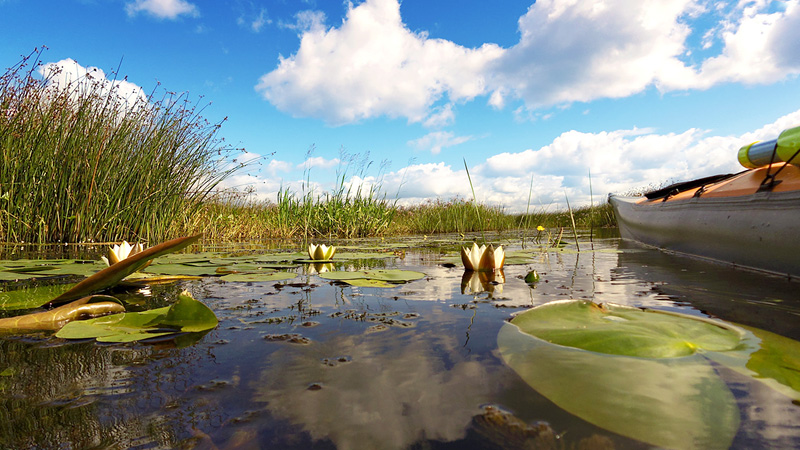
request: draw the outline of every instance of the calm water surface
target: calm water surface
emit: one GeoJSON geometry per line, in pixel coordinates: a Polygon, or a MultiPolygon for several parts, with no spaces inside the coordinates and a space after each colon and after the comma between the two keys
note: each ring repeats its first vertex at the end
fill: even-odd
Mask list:
{"type": "MultiPolygon", "coordinates": [[[[337,269],[372,266],[423,271],[428,277],[390,289],[350,287],[319,278],[311,266],[298,268],[299,277],[288,282],[228,283],[209,277],[177,286],[153,287],[150,301],[156,303],[184,287],[214,310],[221,321],[218,328],[193,342],[117,345],[64,341],[42,335],[0,339],[0,370],[14,368],[0,377],[0,448],[109,448],[296,449],[627,448],[636,449],[650,446],[598,428],[564,411],[528,386],[499,356],[497,332],[513,314],[553,300],[584,299],[676,311],[748,325],[800,340],[800,296],[795,282],[644,248],[612,237],[582,243],[583,253],[560,251],[543,253],[530,264],[505,266],[505,284],[462,283],[463,267],[447,265],[443,253],[458,247],[433,242],[400,252],[394,258],[337,265],[337,269]],[[531,269],[541,273],[541,281],[533,288],[522,280],[531,269]]],[[[718,372],[735,394],[742,420],[733,448],[800,448],[800,405],[747,378],[720,367],[718,372]]]]}

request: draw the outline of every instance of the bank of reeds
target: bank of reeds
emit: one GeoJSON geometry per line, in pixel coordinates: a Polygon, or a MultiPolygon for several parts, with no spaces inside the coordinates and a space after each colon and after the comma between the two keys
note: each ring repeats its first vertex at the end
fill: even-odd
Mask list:
{"type": "Polygon", "coordinates": [[[374,189],[345,189],[342,184],[335,191],[316,195],[311,191],[300,196],[288,190],[281,190],[278,194],[276,203],[256,200],[247,195],[219,194],[210,198],[185,220],[178,234],[203,233],[208,240],[246,240],[272,238],[351,238],[387,235],[397,213],[394,203],[382,196],[374,189]]]}
{"type": "MultiPolygon", "coordinates": [[[[441,233],[472,233],[482,231],[506,231],[524,229],[536,230],[539,225],[548,228],[572,228],[569,211],[539,212],[526,215],[504,213],[503,208],[478,204],[477,209],[472,202],[459,199],[448,201],[434,201],[411,207],[400,207],[372,193],[351,198],[331,194],[314,197],[307,195],[298,197],[282,190],[277,203],[248,199],[241,196],[219,195],[204,203],[182,226],[178,234],[204,233],[207,239],[215,240],[243,241],[273,238],[342,238],[441,233]]],[[[610,205],[606,203],[598,206],[573,209],[576,226],[580,228],[603,228],[617,226],[610,205]]]]}
{"type": "Polygon", "coordinates": [[[158,241],[170,237],[174,224],[200,204],[208,193],[230,170],[216,170],[215,162],[225,155],[215,135],[221,124],[208,122],[201,117],[202,108],[197,108],[183,95],[166,93],[159,97],[123,98],[113,80],[85,78],[66,85],[54,83],[56,72],[44,77],[39,75],[38,51],[0,76],[0,242],[78,242],[135,239],[158,241]]]}

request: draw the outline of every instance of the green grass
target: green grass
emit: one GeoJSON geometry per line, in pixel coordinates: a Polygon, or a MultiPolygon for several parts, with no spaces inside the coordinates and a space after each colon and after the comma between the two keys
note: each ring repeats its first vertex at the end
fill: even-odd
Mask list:
{"type": "Polygon", "coordinates": [[[35,52],[0,77],[0,241],[25,242],[78,242],[138,239],[157,241],[171,237],[174,223],[193,211],[205,198],[208,193],[230,170],[215,170],[215,162],[225,155],[215,136],[221,124],[210,123],[199,116],[202,111],[191,104],[185,94],[164,93],[159,99],[153,94],[130,105],[118,101],[113,88],[94,82],[79,89],[76,84],[57,89],[47,80],[36,76],[39,53],[35,52]]]}
{"type": "MultiPolygon", "coordinates": [[[[509,214],[501,207],[480,204],[474,200],[455,199],[402,207],[380,191],[380,173],[373,187],[350,188],[345,182],[349,175],[358,175],[362,180],[372,163],[368,155],[341,155],[343,165],[337,173],[337,187],[329,192],[313,192],[308,170],[302,192],[280,189],[276,203],[256,200],[250,192],[221,192],[215,189],[219,182],[243,166],[229,163],[231,149],[215,137],[222,123],[208,123],[184,94],[165,93],[159,98],[153,94],[133,105],[120,103],[106,85],[95,83],[81,88],[54,89],[50,81],[36,76],[39,53],[35,52],[0,77],[0,242],[30,242],[37,243],[139,240],[155,243],[177,236],[203,233],[208,240],[240,241],[273,238],[347,238],[408,234],[461,233],[573,226],[569,212],[530,212],[530,198],[526,214],[509,214]]],[[[577,227],[600,227],[616,225],[609,204],[572,210],[577,227]]]]}

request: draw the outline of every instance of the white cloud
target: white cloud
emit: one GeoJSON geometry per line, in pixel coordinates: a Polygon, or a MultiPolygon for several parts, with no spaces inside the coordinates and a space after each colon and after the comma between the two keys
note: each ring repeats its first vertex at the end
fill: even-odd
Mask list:
{"type": "Polygon", "coordinates": [[[599,3],[576,0],[539,0],[518,21],[520,41],[508,49],[489,43],[473,50],[443,39],[431,39],[423,32],[411,32],[402,21],[398,0],[368,0],[356,6],[350,4],[345,21],[337,27],[325,27],[323,13],[306,11],[297,16],[297,23],[283,26],[300,32],[300,45],[295,55],[280,57],[277,69],[262,76],[256,89],[279,109],[295,116],[318,117],[335,126],[380,116],[399,117],[435,128],[452,123],[454,116],[450,105],[486,95],[489,105],[501,109],[513,101],[524,104],[519,117],[538,117],[521,113],[525,111],[598,99],[628,97],[654,86],[662,91],[705,89],[720,83],[772,83],[800,72],[800,0],[790,0],[777,4],[768,1],[708,4],[692,0],[607,0],[599,3]],[[698,49],[689,48],[688,36],[698,33],[698,49]],[[434,107],[443,98],[448,106],[434,107]],[[693,63],[683,61],[688,58],[702,58],[693,63]]]}
{"type": "Polygon", "coordinates": [[[452,108],[452,104],[449,103],[441,107],[433,108],[430,114],[423,123],[423,126],[427,128],[439,128],[453,124],[455,120],[455,116],[452,108]]]}
{"type": "Polygon", "coordinates": [[[184,0],[137,0],[125,4],[125,10],[131,18],[141,12],[144,12],[160,19],[176,19],[181,15],[185,15],[193,17],[198,17],[200,12],[195,5],[184,0]]]}
{"type": "Polygon", "coordinates": [[[262,29],[264,25],[273,23],[272,21],[268,16],[266,8],[259,8],[257,15],[254,11],[242,12],[237,19],[237,24],[242,27],[247,28],[256,33],[259,33],[262,29]]]}
{"type": "Polygon", "coordinates": [[[298,167],[296,168],[305,170],[313,168],[329,169],[336,166],[340,163],[340,158],[327,159],[323,157],[309,157],[302,163],[296,166],[298,167]]]}
{"type": "Polygon", "coordinates": [[[290,23],[280,22],[279,25],[282,28],[294,30],[302,33],[314,31],[320,31],[324,32],[326,17],[325,12],[319,11],[306,10],[298,12],[295,16],[296,22],[290,23]]]}
{"type": "Polygon", "coordinates": [[[193,17],[199,16],[199,10],[195,5],[184,0],[136,0],[133,2],[126,3],[125,7],[128,15],[132,17],[136,15],[140,12],[144,12],[160,19],[175,19],[181,15],[187,15],[193,17]]]}
{"type": "Polygon", "coordinates": [[[319,24],[302,33],[299,51],[289,57],[280,57],[279,66],[271,72],[261,77],[256,89],[278,108],[296,116],[319,117],[331,124],[349,123],[376,116],[405,117],[412,122],[424,121],[430,107],[445,95],[452,101],[466,101],[485,92],[484,68],[489,60],[497,57],[502,50],[497,45],[487,44],[477,49],[468,49],[442,39],[429,39],[426,35],[410,31],[402,22],[398,0],[368,0],[348,10],[346,19],[340,27],[327,29],[319,24]]]}
{"type": "Polygon", "coordinates": [[[289,162],[277,160],[272,160],[267,164],[266,170],[270,175],[274,177],[280,173],[287,173],[291,172],[294,168],[293,164],[289,162]]]}
{"type": "Polygon", "coordinates": [[[424,150],[428,150],[435,155],[440,153],[443,148],[455,146],[473,139],[473,136],[455,136],[453,132],[439,131],[435,131],[415,140],[408,141],[407,144],[418,149],[424,150]]]}
{"type": "Polygon", "coordinates": [[[63,60],[44,64],[38,70],[42,77],[47,80],[48,89],[63,91],[69,91],[74,98],[91,93],[103,96],[109,96],[123,109],[120,113],[129,110],[134,110],[148,105],[147,96],[141,87],[124,79],[120,80],[108,79],[104,71],[96,67],[84,67],[72,59],[68,58],[63,60]]]}
{"type": "MultiPolygon", "coordinates": [[[[461,199],[472,200],[471,179],[478,201],[502,207],[508,212],[524,212],[531,194],[531,211],[565,209],[567,196],[573,207],[602,203],[608,193],[619,193],[724,173],[734,173],[744,170],[737,162],[738,148],[752,141],[774,139],[784,130],[800,124],[800,109],[752,131],[732,136],[713,135],[707,130],[691,129],[678,133],[661,134],[651,129],[618,130],[595,133],[567,131],[540,148],[498,153],[471,167],[469,179],[463,166],[453,167],[443,162],[411,165],[382,175],[380,180],[373,176],[353,176],[344,182],[346,187],[377,187],[390,198],[397,198],[399,205],[418,205],[427,201],[461,199]]],[[[274,175],[266,179],[242,174],[226,182],[226,186],[256,185],[258,197],[275,201],[279,188],[297,193],[310,192],[321,194],[334,188],[333,181],[308,183],[299,176],[294,180],[276,179],[274,175]]],[[[314,157],[293,168],[297,170],[313,167],[327,169],[339,164],[339,160],[314,157]]],[[[291,164],[272,161],[266,170],[292,170],[291,164]]],[[[311,179],[325,179],[312,171],[311,179]]]]}

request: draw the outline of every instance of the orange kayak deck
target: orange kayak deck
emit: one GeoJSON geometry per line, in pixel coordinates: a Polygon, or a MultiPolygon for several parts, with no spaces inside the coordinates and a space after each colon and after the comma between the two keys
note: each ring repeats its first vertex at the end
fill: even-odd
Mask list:
{"type": "Polygon", "coordinates": [[[680,201],[695,198],[718,198],[747,196],[758,192],[768,173],[772,174],[779,173],[775,178],[775,183],[768,191],[773,192],[781,192],[800,191],[800,167],[791,164],[777,163],[770,166],[745,171],[721,180],[677,192],[673,195],[664,196],[651,199],[644,198],[638,203],[645,204],[680,201]]]}

